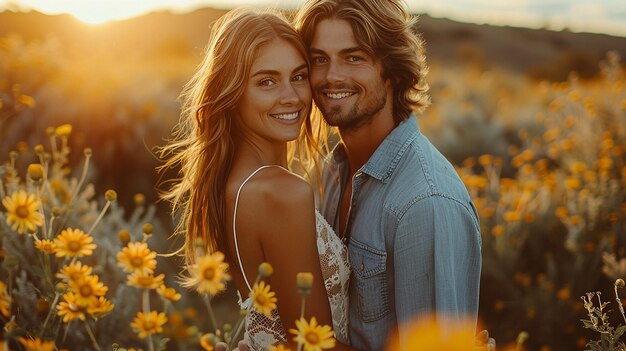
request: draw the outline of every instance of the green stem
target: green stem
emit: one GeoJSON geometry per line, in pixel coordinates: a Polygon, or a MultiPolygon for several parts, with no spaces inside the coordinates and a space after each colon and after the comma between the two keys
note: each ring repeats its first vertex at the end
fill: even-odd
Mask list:
{"type": "MultiPolygon", "coordinates": [[[[150,301],[149,289],[144,289],[142,295],[142,308],[145,316],[148,316],[150,313],[150,304],[149,299],[150,301]]],[[[150,351],[154,351],[154,345],[152,335],[152,333],[148,333],[148,347],[150,351]]]]}
{"type": "Polygon", "coordinates": [[[97,351],[100,351],[100,348],[96,340],[95,336],[92,331],[87,320],[84,321],[85,328],[89,336],[94,347],[97,351]]]}
{"type": "MultiPolygon", "coordinates": [[[[305,305],[306,298],[306,294],[301,294],[302,299],[301,300],[301,310],[300,317],[301,321],[304,317],[305,305]]],[[[302,343],[301,338],[298,338],[298,340],[297,351],[302,351],[303,344],[302,343]]]]}
{"type": "Polygon", "coordinates": [[[204,294],[203,297],[203,301],[204,301],[208,311],[211,323],[212,323],[214,330],[217,334],[218,326],[217,321],[212,308],[210,301],[210,297],[206,294],[204,294]]]}
{"type": "Polygon", "coordinates": [[[235,332],[231,337],[231,340],[230,340],[228,349],[231,350],[234,348],[236,342],[237,342],[239,335],[243,329],[244,324],[245,326],[245,321],[246,315],[244,315],[239,318],[234,328],[235,332]]]}
{"type": "Polygon", "coordinates": [[[626,322],[626,317],[625,313],[624,308],[618,294],[618,289],[617,285],[614,284],[615,294],[618,307],[625,322],[626,322]]]}
{"type": "Polygon", "coordinates": [[[68,203],[68,209],[72,204],[74,200],[78,194],[86,178],[88,169],[89,167],[90,156],[86,155],[85,157],[85,161],[83,169],[81,175],[81,177],[76,187],[73,192],[69,202],[68,203]]]}
{"type": "Polygon", "coordinates": [[[57,303],[60,296],[60,293],[56,292],[58,293],[55,293],[55,297],[52,304],[51,305],[45,320],[42,327],[42,335],[40,336],[43,336],[47,324],[52,314],[55,309],[57,303]]]}
{"type": "Polygon", "coordinates": [[[39,203],[40,204],[39,211],[43,218],[42,231],[44,237],[44,239],[47,234],[47,230],[45,214],[42,201],[41,200],[41,189],[38,185],[37,188],[37,192],[36,190],[37,200],[39,203]]]}
{"type": "Polygon", "coordinates": [[[110,201],[107,201],[101,212],[99,216],[93,224],[87,233],[87,235],[90,235],[91,233],[95,228],[99,222],[103,218],[111,203],[110,201]]]}

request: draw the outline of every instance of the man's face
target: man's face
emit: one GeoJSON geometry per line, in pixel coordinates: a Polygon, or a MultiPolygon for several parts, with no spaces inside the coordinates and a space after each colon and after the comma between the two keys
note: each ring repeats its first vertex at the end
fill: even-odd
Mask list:
{"type": "Polygon", "coordinates": [[[391,88],[389,81],[382,78],[382,67],[380,63],[365,52],[359,45],[355,39],[353,31],[347,20],[327,19],[317,24],[310,50],[312,67],[311,76],[311,83],[314,101],[321,111],[328,124],[344,130],[354,130],[366,124],[380,111],[385,107],[388,102],[387,95],[391,88]]]}

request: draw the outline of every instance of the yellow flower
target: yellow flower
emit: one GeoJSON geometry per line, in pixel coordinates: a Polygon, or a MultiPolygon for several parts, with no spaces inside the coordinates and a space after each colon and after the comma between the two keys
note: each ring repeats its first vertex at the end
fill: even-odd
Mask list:
{"type": "Polygon", "coordinates": [[[274,345],[270,345],[269,347],[269,351],[291,351],[291,349],[287,347],[283,344],[279,344],[275,346],[274,345]]]}
{"type": "Polygon", "coordinates": [[[76,301],[76,294],[70,292],[63,295],[64,301],[61,302],[56,306],[58,315],[63,317],[63,322],[67,323],[76,319],[85,320],[86,316],[84,312],[84,307],[79,306],[76,301]]]}
{"type": "Polygon", "coordinates": [[[77,280],[72,280],[69,282],[70,288],[75,294],[76,300],[76,304],[83,307],[87,307],[97,302],[98,297],[104,296],[108,289],[101,281],[100,283],[97,275],[90,275],[77,280]]]}
{"type": "Polygon", "coordinates": [[[88,276],[92,273],[92,268],[87,265],[82,265],[81,261],[77,261],[64,266],[61,268],[60,272],[56,274],[56,277],[64,280],[65,282],[76,281],[88,276]]]}
{"type": "Polygon", "coordinates": [[[488,154],[484,154],[479,157],[478,160],[481,165],[485,167],[489,165],[493,162],[493,156],[488,154]]]}
{"type": "Polygon", "coordinates": [[[450,350],[459,351],[472,351],[480,349],[475,347],[475,340],[474,333],[475,323],[468,321],[462,321],[450,328],[444,332],[440,326],[443,322],[437,317],[431,318],[422,318],[413,322],[406,326],[407,336],[400,341],[397,336],[392,338],[386,350],[409,350],[432,351],[450,350]]]}
{"type": "Polygon", "coordinates": [[[565,179],[565,184],[566,188],[574,190],[577,190],[581,188],[581,184],[580,180],[574,177],[567,177],[566,181],[565,179]]]}
{"type": "Polygon", "coordinates": [[[557,292],[557,298],[560,300],[567,300],[570,298],[571,294],[570,289],[566,287],[564,287],[557,292]]]}
{"type": "Polygon", "coordinates": [[[56,127],[55,132],[57,136],[63,137],[67,137],[72,131],[72,125],[70,124],[63,124],[63,125],[56,127]]]}
{"type": "Polygon", "coordinates": [[[133,286],[144,289],[155,289],[162,285],[164,280],[164,274],[161,274],[155,277],[152,273],[144,273],[139,271],[131,274],[128,277],[127,284],[133,286]]]}
{"type": "Polygon", "coordinates": [[[96,300],[87,308],[87,312],[96,318],[100,318],[104,316],[113,310],[114,306],[111,302],[103,296],[101,296],[96,300]]]}
{"type": "Polygon", "coordinates": [[[39,211],[41,204],[36,198],[34,194],[30,194],[22,190],[20,190],[4,198],[2,202],[7,211],[7,216],[6,220],[9,225],[20,234],[24,234],[27,230],[33,232],[39,227],[43,225],[44,220],[43,216],[39,211]]]}
{"type": "Polygon", "coordinates": [[[157,289],[157,293],[165,299],[169,300],[170,301],[175,302],[181,299],[181,294],[177,293],[175,289],[173,288],[169,288],[164,285],[160,285],[157,289]]]}
{"type": "Polygon", "coordinates": [[[498,237],[504,234],[505,233],[505,229],[504,226],[500,225],[497,225],[493,227],[491,232],[494,237],[498,237]]]}
{"type": "Polygon", "coordinates": [[[54,240],[57,247],[56,256],[59,257],[78,257],[91,255],[96,246],[93,242],[93,238],[79,229],[75,229],[67,228],[60,233],[54,240]]]}
{"type": "Polygon", "coordinates": [[[574,174],[580,174],[586,171],[587,169],[587,167],[585,163],[578,161],[574,162],[570,165],[570,171],[574,174]]]}
{"type": "Polygon", "coordinates": [[[133,272],[140,271],[144,273],[152,273],[156,267],[157,264],[156,259],[157,254],[149,249],[147,243],[141,242],[134,242],[129,244],[117,254],[118,266],[122,267],[125,272],[133,272]]]}
{"type": "Polygon", "coordinates": [[[35,247],[41,251],[46,254],[54,254],[56,250],[56,246],[54,242],[50,240],[42,240],[36,239],[35,242],[35,247]]]}
{"type": "Polygon", "coordinates": [[[555,211],[555,216],[561,219],[563,219],[567,217],[569,213],[569,211],[564,207],[558,207],[555,211]]]}
{"type": "Polygon", "coordinates": [[[9,308],[11,303],[11,297],[4,282],[0,281],[0,313],[6,317],[10,317],[10,312],[9,308]]]}
{"type": "Polygon", "coordinates": [[[253,304],[256,310],[260,312],[269,317],[271,314],[272,310],[276,309],[277,305],[276,306],[277,299],[274,292],[270,291],[270,286],[266,285],[264,281],[254,284],[253,288],[250,294],[253,300],[253,304]]]}
{"type": "Polygon", "coordinates": [[[194,287],[201,294],[205,293],[213,296],[225,290],[227,281],[230,280],[230,276],[227,272],[228,264],[224,262],[224,255],[218,251],[210,255],[206,255],[199,258],[196,263],[187,268],[190,270],[191,275],[183,282],[183,286],[188,287],[194,287]]]}
{"type": "Polygon", "coordinates": [[[215,347],[215,335],[211,333],[206,333],[201,336],[199,340],[200,346],[206,351],[213,351],[215,350],[214,345],[215,347]]]}
{"type": "Polygon", "coordinates": [[[43,341],[37,337],[28,339],[23,337],[19,337],[19,340],[23,347],[28,351],[55,351],[55,345],[53,341],[43,341]]]}
{"type": "Polygon", "coordinates": [[[140,338],[146,338],[148,335],[162,333],[163,331],[162,326],[167,322],[167,318],[165,313],[157,313],[156,311],[152,311],[147,314],[142,312],[138,312],[134,320],[131,324],[131,326],[138,334],[140,338]]]}
{"type": "Polygon", "coordinates": [[[290,329],[290,333],[296,335],[293,340],[302,344],[305,351],[320,351],[326,349],[330,349],[335,347],[335,341],[331,327],[326,325],[322,326],[317,323],[315,317],[312,317],[309,324],[304,318],[295,321],[297,329],[290,329]]]}
{"type": "Polygon", "coordinates": [[[507,222],[517,222],[521,220],[522,219],[522,215],[521,214],[519,211],[506,211],[503,216],[504,220],[507,222]]]}

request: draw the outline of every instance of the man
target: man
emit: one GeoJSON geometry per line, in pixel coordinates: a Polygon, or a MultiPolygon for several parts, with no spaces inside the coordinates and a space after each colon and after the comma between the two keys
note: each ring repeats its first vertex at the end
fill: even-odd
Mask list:
{"type": "Polygon", "coordinates": [[[309,0],[296,15],[296,27],[310,50],[311,66],[310,79],[315,103],[328,124],[337,128],[342,141],[333,151],[324,172],[321,211],[340,237],[347,243],[352,270],[350,293],[350,335],[352,347],[362,350],[382,350],[388,338],[399,330],[399,338],[403,338],[402,323],[436,314],[444,330],[452,322],[468,318],[475,324],[477,319],[481,260],[481,244],[478,215],[466,189],[452,166],[419,130],[413,111],[422,110],[427,104],[426,66],[422,40],[413,32],[414,24],[399,0],[309,0]]]}

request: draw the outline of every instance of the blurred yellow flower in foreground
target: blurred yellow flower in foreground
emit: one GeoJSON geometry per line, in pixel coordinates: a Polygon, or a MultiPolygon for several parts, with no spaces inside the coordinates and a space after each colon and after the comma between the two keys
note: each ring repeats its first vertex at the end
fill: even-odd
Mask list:
{"type": "Polygon", "coordinates": [[[212,254],[203,256],[198,259],[195,264],[188,267],[191,275],[185,279],[182,286],[195,288],[200,294],[206,293],[212,296],[225,290],[227,281],[230,280],[230,276],[227,272],[228,264],[224,262],[224,254],[218,251],[212,254]]]}
{"type": "Polygon", "coordinates": [[[272,311],[277,308],[276,304],[277,300],[273,291],[270,291],[270,285],[266,285],[264,281],[254,284],[252,291],[249,293],[252,298],[254,307],[258,311],[269,317],[272,311]]]}
{"type": "Polygon", "coordinates": [[[147,314],[142,312],[138,312],[135,318],[131,324],[131,326],[138,334],[139,338],[146,338],[148,335],[162,333],[163,331],[163,325],[167,322],[167,318],[165,313],[157,313],[156,311],[152,311],[147,314]]]}
{"type": "Polygon", "coordinates": [[[64,301],[61,302],[56,306],[58,315],[63,317],[63,322],[68,323],[76,319],[85,320],[86,316],[84,312],[84,308],[79,306],[76,301],[76,294],[70,292],[63,295],[64,301]]]}
{"type": "Polygon", "coordinates": [[[155,289],[162,285],[164,280],[164,274],[160,274],[157,276],[155,276],[151,273],[138,272],[131,273],[128,277],[128,282],[127,280],[128,285],[129,285],[144,289],[155,289]]]}
{"type": "Polygon", "coordinates": [[[303,345],[305,351],[320,351],[326,349],[330,349],[335,347],[335,340],[333,336],[334,334],[331,327],[327,325],[318,325],[315,317],[312,317],[310,323],[303,318],[295,321],[297,329],[290,329],[290,333],[295,334],[296,335],[293,340],[303,345]]]}
{"type": "Polygon", "coordinates": [[[292,350],[283,344],[279,344],[275,346],[274,345],[270,345],[269,347],[269,351],[290,351],[292,350]]]}
{"type": "Polygon", "coordinates": [[[19,340],[22,345],[28,351],[55,351],[55,345],[53,341],[43,341],[37,337],[35,338],[29,338],[19,337],[19,340]]]}
{"type": "Polygon", "coordinates": [[[210,333],[206,333],[201,336],[199,340],[200,345],[204,351],[212,351],[216,348],[214,348],[215,344],[214,341],[215,335],[214,335],[210,333]]]}
{"type": "Polygon", "coordinates": [[[78,257],[91,255],[96,246],[93,242],[93,238],[82,231],[83,230],[78,229],[67,228],[53,240],[57,247],[56,254],[57,257],[78,257]]]}
{"type": "Polygon", "coordinates": [[[92,272],[92,268],[87,265],[83,265],[80,261],[76,261],[66,265],[61,268],[60,272],[56,274],[56,277],[62,279],[66,282],[75,281],[83,278],[90,275],[92,272]]]}
{"type": "Polygon", "coordinates": [[[474,336],[475,325],[469,321],[453,322],[456,324],[452,324],[445,321],[445,317],[431,317],[409,323],[403,327],[404,331],[402,341],[398,340],[397,336],[393,338],[386,348],[387,351],[413,350],[428,351],[475,351],[475,334],[474,336]],[[446,325],[446,330],[442,330],[441,325],[446,325]]]}
{"type": "Polygon", "coordinates": [[[37,229],[35,228],[42,226],[44,220],[42,215],[39,211],[41,204],[36,198],[34,194],[30,194],[25,191],[20,190],[4,198],[2,202],[7,211],[7,216],[6,220],[9,225],[20,234],[24,234],[27,230],[33,232],[37,229]]]}
{"type": "Polygon", "coordinates": [[[134,242],[128,244],[117,256],[118,261],[118,266],[122,267],[125,272],[132,272],[139,271],[145,273],[152,273],[156,267],[157,264],[156,259],[157,254],[149,249],[147,243],[141,242],[134,242]]]}
{"type": "Polygon", "coordinates": [[[4,282],[0,281],[0,313],[6,317],[10,317],[10,312],[9,308],[11,303],[11,297],[7,290],[6,284],[4,282]]]}

